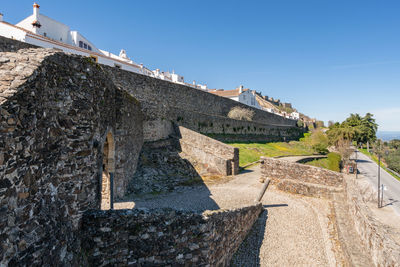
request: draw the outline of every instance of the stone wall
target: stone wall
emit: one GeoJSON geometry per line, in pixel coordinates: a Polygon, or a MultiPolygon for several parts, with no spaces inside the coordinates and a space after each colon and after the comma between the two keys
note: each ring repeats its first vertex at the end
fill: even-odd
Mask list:
{"type": "Polygon", "coordinates": [[[354,178],[345,179],[345,192],[350,214],[353,218],[356,230],[364,243],[365,247],[369,249],[369,252],[376,266],[398,266],[400,262],[400,245],[395,242],[385,226],[374,218],[372,212],[364,201],[359,189],[354,178]]]}
{"type": "Polygon", "coordinates": [[[208,169],[208,173],[213,173],[226,176],[229,175],[235,175],[239,173],[239,152],[238,148],[235,148],[203,135],[181,126],[179,128],[180,139],[179,139],[181,151],[188,155],[190,155],[198,162],[206,166],[202,169],[208,169]]]}
{"type": "Polygon", "coordinates": [[[83,222],[83,233],[82,250],[89,265],[94,266],[106,265],[119,266],[133,265],[138,266],[164,266],[168,265],[175,266],[228,266],[232,256],[248,232],[262,210],[262,205],[256,205],[234,210],[227,210],[207,211],[201,214],[168,209],[156,210],[125,210],[103,211],[92,211],[85,214],[83,222]]]}
{"type": "Polygon", "coordinates": [[[21,49],[33,48],[37,48],[39,47],[30,44],[21,42],[7,38],[0,36],[0,52],[16,52],[21,49]]]}
{"type": "Polygon", "coordinates": [[[251,141],[253,137],[258,140],[262,141],[287,140],[298,139],[305,129],[297,128],[295,120],[287,119],[281,116],[253,108],[235,101],[186,86],[165,81],[138,74],[116,69],[105,65],[104,68],[109,74],[115,85],[131,94],[140,101],[145,118],[145,128],[145,139],[153,142],[155,137],[158,137],[151,132],[162,132],[164,136],[168,133],[165,131],[172,128],[163,123],[168,121],[204,134],[217,134],[219,139],[223,140],[224,135],[232,135],[229,140],[242,141],[251,141]],[[253,110],[254,114],[252,121],[242,121],[228,118],[227,116],[230,110],[238,106],[253,110]],[[231,138],[237,136],[238,138],[231,138]]]}
{"type": "Polygon", "coordinates": [[[76,265],[80,260],[80,224],[82,215],[86,210],[100,208],[101,177],[103,158],[103,145],[107,133],[112,133],[116,150],[113,160],[115,164],[115,195],[124,194],[124,185],[136,166],[142,141],[142,117],[139,103],[131,96],[115,87],[105,76],[100,67],[90,60],[75,56],[71,56],[48,49],[26,49],[16,41],[17,46],[8,45],[13,52],[4,52],[0,53],[0,195],[0,265],[14,266],[19,265],[76,265]]]}
{"type": "Polygon", "coordinates": [[[141,151],[137,170],[130,182],[128,188],[129,194],[138,195],[153,193],[166,192],[175,190],[177,186],[189,185],[202,182],[200,175],[193,165],[193,162],[183,156],[179,147],[178,139],[173,138],[166,139],[152,142],[145,142],[141,151]]]}
{"type": "Polygon", "coordinates": [[[342,186],[343,179],[343,175],[340,173],[316,167],[272,158],[261,157],[261,169],[262,177],[276,179],[280,180],[287,179],[299,182],[317,184],[317,185],[334,186],[342,186]]]}

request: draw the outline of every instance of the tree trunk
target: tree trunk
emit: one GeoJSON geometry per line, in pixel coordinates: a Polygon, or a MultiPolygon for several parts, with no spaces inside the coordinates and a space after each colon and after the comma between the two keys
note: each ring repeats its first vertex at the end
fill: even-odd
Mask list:
{"type": "Polygon", "coordinates": [[[367,151],[370,152],[369,147],[369,141],[367,141],[367,151]]]}

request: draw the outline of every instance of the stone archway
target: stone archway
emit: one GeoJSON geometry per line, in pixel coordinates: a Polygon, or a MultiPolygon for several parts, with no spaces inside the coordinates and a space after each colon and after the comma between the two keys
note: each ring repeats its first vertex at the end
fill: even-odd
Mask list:
{"type": "Polygon", "coordinates": [[[104,143],[103,150],[102,176],[101,185],[101,210],[113,209],[113,199],[112,201],[113,195],[112,191],[113,189],[113,179],[115,167],[115,145],[113,136],[111,132],[108,132],[104,143]]]}

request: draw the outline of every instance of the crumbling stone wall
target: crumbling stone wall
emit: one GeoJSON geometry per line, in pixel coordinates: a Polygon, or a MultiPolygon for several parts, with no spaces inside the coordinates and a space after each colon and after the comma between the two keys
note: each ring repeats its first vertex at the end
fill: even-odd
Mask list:
{"type": "Polygon", "coordinates": [[[201,214],[168,209],[156,210],[127,210],[91,211],[84,215],[83,228],[85,234],[83,238],[83,252],[90,266],[108,265],[121,266],[131,265],[136,266],[207,266],[228,266],[231,257],[245,237],[262,210],[262,205],[258,204],[253,206],[232,210],[207,211],[201,214]]]}
{"type": "Polygon", "coordinates": [[[33,266],[76,265],[83,260],[80,251],[80,224],[83,212],[87,210],[100,208],[100,198],[103,143],[108,132],[113,134],[117,151],[115,157],[115,194],[121,193],[128,177],[134,171],[142,142],[142,118],[140,104],[131,96],[115,87],[105,75],[100,66],[88,59],[64,54],[48,49],[27,49],[14,46],[14,52],[0,52],[0,193],[0,264],[12,266],[21,265],[33,266]]]}
{"type": "Polygon", "coordinates": [[[179,147],[178,139],[173,138],[163,140],[144,143],[140,154],[139,163],[136,171],[128,186],[128,193],[135,195],[172,191],[178,186],[189,185],[194,183],[198,183],[202,181],[200,175],[193,165],[193,162],[183,156],[179,147]]]}
{"type": "Polygon", "coordinates": [[[208,173],[213,173],[226,176],[229,175],[235,175],[239,173],[239,151],[238,149],[220,142],[191,130],[181,126],[179,128],[179,141],[182,152],[192,156],[197,161],[204,166],[204,169],[208,169],[208,173]]]}

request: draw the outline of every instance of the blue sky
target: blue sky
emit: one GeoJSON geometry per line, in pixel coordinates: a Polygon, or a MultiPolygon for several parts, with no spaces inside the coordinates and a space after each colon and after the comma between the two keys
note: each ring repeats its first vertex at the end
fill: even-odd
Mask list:
{"type": "MultiPolygon", "coordinates": [[[[124,1],[120,0],[106,1],[61,1],[39,0],[41,13],[60,21],[79,31],[99,48],[116,53],[123,47],[132,59],[152,69],[173,70],[184,76],[187,82],[195,81],[205,83],[211,88],[233,89],[240,84],[286,102],[290,102],[301,112],[325,121],[331,120],[342,121],[351,113],[364,114],[368,112],[375,114],[381,130],[400,131],[400,0],[372,1],[311,0],[251,1],[124,1]]],[[[15,23],[32,13],[32,1],[20,0],[2,0],[1,11],[6,21],[15,23]]]]}

